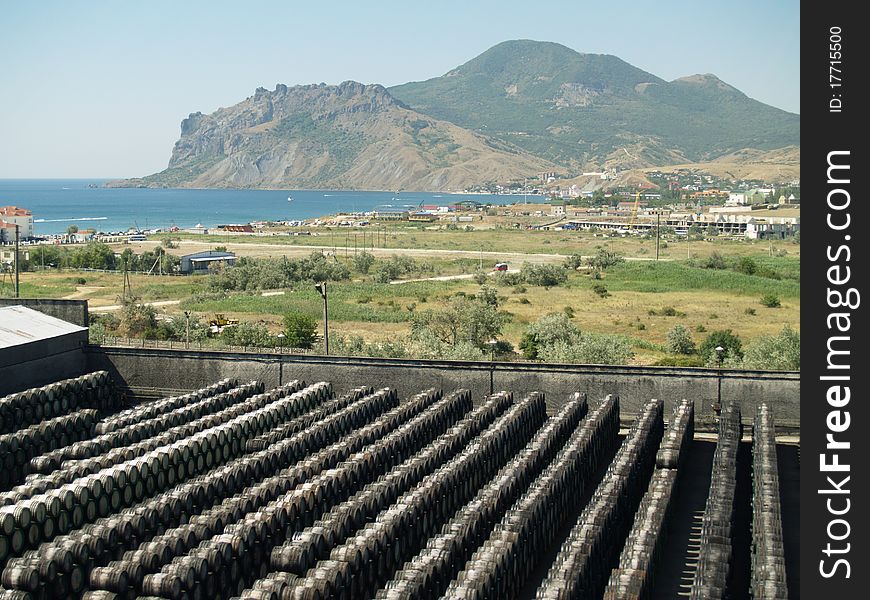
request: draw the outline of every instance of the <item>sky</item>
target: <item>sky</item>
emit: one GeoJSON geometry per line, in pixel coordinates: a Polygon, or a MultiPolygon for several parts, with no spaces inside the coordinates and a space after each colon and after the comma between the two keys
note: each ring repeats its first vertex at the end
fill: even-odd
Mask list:
{"type": "Polygon", "coordinates": [[[0,178],[110,178],[143,176],[166,168],[182,119],[196,110],[205,113],[240,102],[260,86],[273,90],[276,84],[339,83],[348,79],[387,86],[439,76],[504,40],[525,39],[558,42],[580,52],[612,54],[667,81],[694,73],[712,73],[753,98],[791,112],[800,112],[799,0],[637,0],[625,2],[477,0],[427,2],[396,0],[247,1],[85,0],[78,2],[44,0],[35,2],[0,2],[0,178]]]}

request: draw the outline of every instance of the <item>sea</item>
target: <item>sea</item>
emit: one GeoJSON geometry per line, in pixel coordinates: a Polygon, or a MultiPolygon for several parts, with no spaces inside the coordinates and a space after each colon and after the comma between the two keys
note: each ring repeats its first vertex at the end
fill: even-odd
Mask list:
{"type": "Polygon", "coordinates": [[[33,213],[35,235],[62,234],[73,223],[80,229],[94,229],[101,232],[125,232],[130,228],[144,230],[176,226],[183,228],[199,225],[214,227],[221,224],[241,224],[263,220],[274,221],[303,220],[336,213],[355,213],[415,209],[422,205],[447,205],[466,200],[487,204],[504,205],[525,200],[530,203],[543,202],[544,197],[532,195],[447,194],[416,192],[379,192],[328,190],[175,189],[115,188],[101,187],[108,180],[90,179],[0,179],[0,206],[13,205],[28,209],[33,213]]]}

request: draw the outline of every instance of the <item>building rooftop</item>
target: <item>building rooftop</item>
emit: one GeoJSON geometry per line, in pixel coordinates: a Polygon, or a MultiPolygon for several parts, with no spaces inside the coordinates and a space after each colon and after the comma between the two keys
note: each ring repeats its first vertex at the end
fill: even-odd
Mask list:
{"type": "Polygon", "coordinates": [[[29,210],[10,205],[0,207],[0,215],[4,216],[15,217],[19,217],[32,216],[32,214],[29,210]]]}
{"type": "Polygon", "coordinates": [[[60,337],[73,333],[87,330],[87,329],[28,308],[18,305],[0,308],[0,348],[7,348],[31,343],[42,340],[60,337]]]}

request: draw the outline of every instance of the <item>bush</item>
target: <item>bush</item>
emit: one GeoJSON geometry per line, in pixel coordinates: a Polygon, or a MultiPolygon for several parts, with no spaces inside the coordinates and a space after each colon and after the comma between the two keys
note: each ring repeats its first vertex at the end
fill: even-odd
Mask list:
{"type": "Polygon", "coordinates": [[[624,257],[614,252],[610,252],[602,248],[597,251],[595,255],[587,260],[588,265],[594,269],[603,271],[610,267],[617,265],[624,262],[624,257]]]}
{"type": "Polygon", "coordinates": [[[748,275],[753,275],[757,273],[758,267],[754,260],[748,257],[741,257],[737,262],[734,268],[735,271],[748,275]]]}
{"type": "Polygon", "coordinates": [[[567,257],[564,264],[565,268],[575,270],[582,266],[583,262],[583,258],[581,254],[575,253],[567,257]]]}
{"type": "Polygon", "coordinates": [[[478,292],[477,297],[478,300],[494,307],[498,307],[499,301],[497,293],[495,289],[489,286],[483,285],[478,292]]]}
{"type": "Polygon", "coordinates": [[[530,359],[535,359],[539,357],[539,353],[543,347],[551,346],[557,342],[562,341],[568,343],[574,340],[580,335],[580,331],[565,313],[553,313],[541,317],[527,328],[519,345],[524,357],[530,359]]]}
{"type": "Polygon", "coordinates": [[[727,265],[725,259],[719,252],[715,251],[701,264],[702,268],[711,269],[726,269],[727,265]]]}
{"type": "Polygon", "coordinates": [[[756,310],[756,309],[751,307],[747,307],[744,311],[744,314],[751,316],[757,315],[756,310]]]}
{"type": "Polygon", "coordinates": [[[283,321],[284,327],[283,331],[284,335],[283,344],[293,348],[302,348],[309,349],[313,347],[318,338],[317,332],[318,328],[318,322],[312,317],[304,313],[290,312],[285,315],[283,321]]]}
{"type": "Polygon", "coordinates": [[[629,342],[623,336],[600,334],[582,334],[569,343],[561,340],[556,342],[552,345],[541,348],[538,356],[546,362],[570,363],[605,364],[619,365],[627,363],[634,355],[629,342]]]}
{"type": "Polygon", "coordinates": [[[354,268],[361,274],[368,274],[370,269],[375,262],[375,258],[370,252],[362,251],[354,256],[353,261],[354,268]]]}
{"type": "Polygon", "coordinates": [[[753,341],[748,347],[742,361],[741,366],[748,369],[783,370],[800,370],[800,334],[787,325],[775,336],[762,336],[753,341]]]}
{"type": "Polygon", "coordinates": [[[602,298],[606,298],[610,295],[606,287],[602,284],[594,284],[591,289],[597,295],[602,298]]]}
{"type": "Polygon", "coordinates": [[[688,329],[682,325],[678,324],[669,330],[666,337],[666,346],[668,353],[688,355],[694,353],[696,348],[695,344],[688,329]]]}
{"type": "Polygon", "coordinates": [[[772,293],[767,293],[760,299],[760,303],[764,306],[768,308],[777,308],[781,306],[781,302],[778,296],[772,293]]]}
{"type": "Polygon", "coordinates": [[[226,345],[236,346],[257,347],[272,347],[276,346],[276,341],[264,324],[247,322],[243,322],[236,326],[226,327],[222,331],[220,338],[226,345]]]}
{"type": "Polygon", "coordinates": [[[535,265],[527,263],[523,265],[521,274],[526,282],[531,285],[546,287],[552,287],[557,286],[567,281],[568,274],[566,269],[560,266],[552,265],[535,265]]]}
{"type": "Polygon", "coordinates": [[[738,336],[729,329],[727,330],[719,330],[711,332],[701,344],[698,350],[700,356],[713,364],[718,363],[718,356],[715,350],[716,347],[720,346],[724,349],[723,354],[723,359],[729,357],[742,358],[743,354],[742,349],[742,342],[738,336]]]}
{"type": "Polygon", "coordinates": [[[477,270],[473,275],[472,278],[478,285],[482,285],[487,282],[488,277],[487,273],[481,270],[477,270]]]}

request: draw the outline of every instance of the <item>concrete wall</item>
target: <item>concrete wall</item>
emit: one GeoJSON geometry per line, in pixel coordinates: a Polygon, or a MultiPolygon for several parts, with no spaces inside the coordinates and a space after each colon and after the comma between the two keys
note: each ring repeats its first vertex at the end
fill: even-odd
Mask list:
{"type": "Polygon", "coordinates": [[[620,395],[624,414],[633,414],[649,398],[662,398],[670,411],[672,402],[687,398],[696,400],[696,414],[702,420],[714,418],[712,405],[718,401],[720,384],[722,400],[739,402],[746,417],[751,420],[757,402],[763,400],[773,407],[778,423],[792,427],[799,426],[800,377],[798,373],[743,371],[723,371],[720,376],[716,369],[558,365],[541,364],[435,361],[259,354],[101,347],[89,346],[85,349],[88,370],[107,369],[114,374],[119,385],[127,385],[135,395],[160,396],[201,387],[224,377],[262,380],[270,387],[295,378],[310,382],[328,379],[341,392],[355,386],[394,387],[404,396],[431,386],[449,390],[461,387],[471,389],[477,399],[491,390],[509,390],[519,394],[544,390],[551,412],[573,391],[585,391],[590,399],[597,399],[611,393],[620,395]]]}
{"type": "Polygon", "coordinates": [[[87,367],[86,356],[81,349],[87,342],[87,331],[79,331],[50,339],[36,341],[29,344],[0,349],[0,396],[83,374],[87,367]]]}
{"type": "Polygon", "coordinates": [[[35,310],[56,318],[84,327],[88,327],[88,305],[86,300],[35,299],[19,298],[2,298],[0,301],[0,307],[19,305],[35,310]]]}

